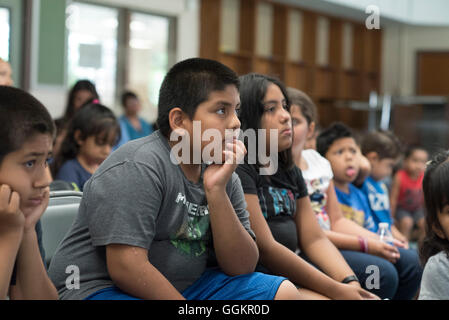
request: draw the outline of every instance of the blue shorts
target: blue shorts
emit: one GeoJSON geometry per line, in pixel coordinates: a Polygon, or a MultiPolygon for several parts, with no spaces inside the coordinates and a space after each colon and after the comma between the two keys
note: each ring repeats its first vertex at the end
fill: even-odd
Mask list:
{"type": "Polygon", "coordinates": [[[273,300],[278,290],[280,285],[287,278],[256,272],[232,277],[225,274],[217,268],[212,269],[207,269],[198,280],[181,293],[188,300],[273,300]]]}
{"type": "MultiPolygon", "coordinates": [[[[211,269],[207,269],[198,280],[181,293],[188,300],[273,300],[278,290],[280,285],[287,278],[256,272],[232,277],[225,274],[216,268],[211,269]]],[[[85,300],[140,300],[125,293],[116,287],[110,287],[98,291],[88,296],[85,300]]]]}

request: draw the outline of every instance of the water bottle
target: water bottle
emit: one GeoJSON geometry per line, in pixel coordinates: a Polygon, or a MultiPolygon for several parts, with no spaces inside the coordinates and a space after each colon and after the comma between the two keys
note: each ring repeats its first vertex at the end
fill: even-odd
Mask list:
{"type": "Polygon", "coordinates": [[[389,223],[379,223],[379,228],[377,234],[379,235],[379,239],[384,242],[388,244],[393,245],[393,237],[390,230],[389,225],[389,223]]]}

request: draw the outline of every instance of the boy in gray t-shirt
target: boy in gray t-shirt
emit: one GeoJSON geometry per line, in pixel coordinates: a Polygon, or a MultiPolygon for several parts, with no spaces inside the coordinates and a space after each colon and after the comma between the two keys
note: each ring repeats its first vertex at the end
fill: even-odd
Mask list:
{"type": "Polygon", "coordinates": [[[160,130],[147,137],[130,142],[110,155],[86,184],[78,216],[71,229],[60,245],[51,262],[49,273],[63,299],[267,299],[296,297],[297,289],[285,278],[253,272],[258,260],[258,251],[250,225],[240,181],[234,171],[238,160],[246,151],[242,143],[235,139],[225,140],[225,130],[237,130],[241,125],[235,113],[240,104],[237,75],[230,69],[215,61],[195,58],[183,61],[175,65],[166,76],[160,90],[158,124],[160,130]],[[194,161],[207,145],[205,141],[194,141],[194,121],[199,121],[201,134],[210,127],[222,133],[224,150],[222,158],[229,160],[222,164],[217,162],[208,166],[194,161]],[[168,138],[174,130],[188,143],[188,148],[181,151],[182,163],[176,164],[172,155],[177,142],[168,138]],[[71,270],[79,270],[79,279],[70,275],[71,270]]]}

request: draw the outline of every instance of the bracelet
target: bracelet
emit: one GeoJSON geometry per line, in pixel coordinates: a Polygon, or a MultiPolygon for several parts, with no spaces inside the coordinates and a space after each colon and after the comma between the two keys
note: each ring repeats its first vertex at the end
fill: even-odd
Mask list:
{"type": "Polygon", "coordinates": [[[352,275],[348,276],[341,281],[343,284],[347,284],[351,282],[355,281],[359,282],[359,280],[356,275],[352,275]]]}
{"type": "Polygon", "coordinates": [[[367,239],[360,236],[358,236],[358,238],[360,246],[360,251],[366,253],[368,253],[368,243],[367,239]]]}

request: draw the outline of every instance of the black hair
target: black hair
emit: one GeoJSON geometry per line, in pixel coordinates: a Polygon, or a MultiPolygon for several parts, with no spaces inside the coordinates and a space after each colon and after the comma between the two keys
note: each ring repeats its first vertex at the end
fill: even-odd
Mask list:
{"type": "Polygon", "coordinates": [[[7,86],[0,86],[0,164],[6,155],[21,148],[24,143],[30,138],[37,133],[50,135],[53,140],[55,132],[55,125],[47,109],[35,98],[28,93],[20,89],[7,86]]]}
{"type": "Polygon", "coordinates": [[[111,110],[105,106],[100,104],[91,103],[83,106],[75,115],[68,125],[68,131],[62,143],[61,149],[51,166],[51,167],[54,178],[65,161],[76,158],[77,154],[79,153],[80,147],[75,138],[75,132],[79,130],[81,139],[84,140],[91,136],[95,136],[97,144],[101,145],[109,142],[106,140],[110,131],[115,132],[115,140],[113,143],[114,146],[119,141],[121,132],[119,124],[115,116],[111,110]]]}
{"type": "Polygon", "coordinates": [[[132,98],[134,99],[138,99],[137,95],[134,92],[130,91],[125,91],[121,96],[121,103],[124,109],[125,107],[126,109],[126,104],[127,100],[132,98]]]}
{"type": "Polygon", "coordinates": [[[76,95],[78,91],[85,90],[86,90],[92,93],[94,97],[94,99],[99,99],[99,97],[95,86],[91,81],[87,80],[80,80],[75,83],[75,84],[71,89],[69,92],[67,103],[64,115],[63,116],[64,121],[68,121],[73,117],[76,112],[74,105],[74,100],[76,95]]]}
{"type": "MultiPolygon", "coordinates": [[[[286,101],[288,111],[290,111],[290,101],[285,87],[281,81],[276,78],[256,73],[252,73],[240,76],[240,93],[241,105],[239,115],[242,130],[252,129],[256,130],[261,128],[261,119],[265,111],[263,101],[267,92],[269,85],[274,84],[279,87],[286,101]]],[[[284,169],[288,169],[292,168],[294,164],[292,156],[291,146],[286,150],[279,152],[279,160],[280,168],[284,169]]],[[[258,136],[256,133],[256,150],[259,143],[258,140],[258,136]]],[[[246,148],[250,147],[246,144],[246,148]]]]}
{"type": "Polygon", "coordinates": [[[376,130],[365,135],[362,140],[361,149],[364,156],[370,152],[376,152],[381,160],[386,158],[393,159],[397,159],[401,154],[401,145],[398,138],[390,131],[376,130]]]}
{"type": "Polygon", "coordinates": [[[414,152],[419,150],[421,151],[425,151],[427,154],[427,150],[423,147],[418,145],[412,144],[407,147],[404,153],[404,159],[406,159],[410,157],[414,152]]]}
{"type": "Polygon", "coordinates": [[[344,138],[353,138],[357,144],[357,140],[352,130],[341,122],[336,122],[330,125],[332,126],[322,130],[318,136],[316,142],[317,151],[324,157],[331,146],[335,141],[344,138]]]}
{"type": "Polygon", "coordinates": [[[446,253],[449,258],[449,239],[442,239],[435,234],[433,228],[443,231],[438,219],[438,212],[442,212],[444,207],[449,204],[449,151],[439,152],[430,162],[429,160],[423,180],[423,186],[424,200],[426,208],[425,219],[425,237],[421,245],[419,250],[421,262],[424,265],[430,257],[442,251],[446,253]]]}
{"type": "Polygon", "coordinates": [[[213,60],[198,58],[192,58],[180,62],[174,65],[167,73],[163,81],[159,92],[158,111],[157,125],[162,134],[168,136],[170,132],[169,113],[173,108],[178,107],[192,119],[197,109],[198,105],[208,100],[211,92],[225,90],[225,86],[232,85],[239,89],[239,82],[237,74],[232,70],[219,62],[213,60]]]}

